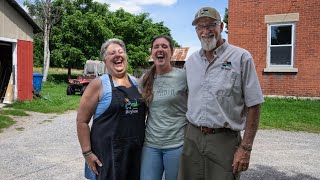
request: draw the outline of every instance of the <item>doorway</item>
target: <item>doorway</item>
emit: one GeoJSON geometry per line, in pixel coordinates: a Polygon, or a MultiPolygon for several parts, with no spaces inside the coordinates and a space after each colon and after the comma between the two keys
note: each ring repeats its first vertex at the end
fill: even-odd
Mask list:
{"type": "Polygon", "coordinates": [[[4,42],[5,41],[0,41],[0,99],[0,103],[2,103],[5,95],[12,71],[12,49],[12,43],[4,42]]]}

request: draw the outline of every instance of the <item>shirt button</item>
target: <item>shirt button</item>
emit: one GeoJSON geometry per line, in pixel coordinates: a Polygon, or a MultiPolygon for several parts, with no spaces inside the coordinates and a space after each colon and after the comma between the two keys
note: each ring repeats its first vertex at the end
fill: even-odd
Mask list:
{"type": "Polygon", "coordinates": [[[229,125],[228,121],[227,123],[226,121],[224,124],[224,127],[228,127],[229,125]]]}

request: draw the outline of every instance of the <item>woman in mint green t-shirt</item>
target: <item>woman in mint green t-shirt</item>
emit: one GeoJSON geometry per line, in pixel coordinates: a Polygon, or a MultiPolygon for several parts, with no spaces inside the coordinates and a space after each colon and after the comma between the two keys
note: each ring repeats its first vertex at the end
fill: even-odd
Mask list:
{"type": "Polygon", "coordinates": [[[180,157],[182,150],[184,132],[184,128],[187,122],[186,116],[185,114],[187,110],[187,86],[185,70],[172,67],[171,60],[173,53],[173,43],[170,37],[161,35],[156,37],[152,40],[151,51],[151,56],[154,62],[150,70],[141,78],[142,96],[148,106],[148,116],[146,124],[145,140],[142,153],[141,176],[141,180],[161,180],[164,172],[165,172],[165,180],[177,180],[180,157]]]}

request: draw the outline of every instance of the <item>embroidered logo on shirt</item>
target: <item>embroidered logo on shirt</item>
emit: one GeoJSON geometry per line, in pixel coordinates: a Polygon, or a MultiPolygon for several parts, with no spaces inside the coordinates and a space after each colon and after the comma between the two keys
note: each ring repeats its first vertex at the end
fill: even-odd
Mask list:
{"type": "Polygon", "coordinates": [[[124,109],[125,107],[125,114],[134,114],[138,113],[138,109],[139,105],[136,99],[134,99],[134,102],[131,102],[129,98],[124,98],[125,104],[124,109]]]}
{"type": "Polygon", "coordinates": [[[231,70],[232,65],[231,62],[228,61],[224,61],[222,65],[221,69],[227,70],[231,70]]]}

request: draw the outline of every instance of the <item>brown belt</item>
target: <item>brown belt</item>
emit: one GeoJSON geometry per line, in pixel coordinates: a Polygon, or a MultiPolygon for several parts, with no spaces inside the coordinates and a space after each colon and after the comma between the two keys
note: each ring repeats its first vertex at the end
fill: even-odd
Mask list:
{"type": "Polygon", "coordinates": [[[201,126],[197,126],[191,123],[189,123],[200,130],[200,132],[204,134],[205,135],[210,134],[214,134],[224,132],[237,132],[229,128],[212,128],[201,126]]]}

